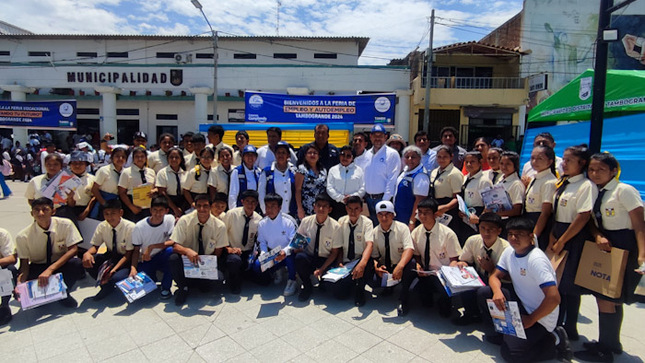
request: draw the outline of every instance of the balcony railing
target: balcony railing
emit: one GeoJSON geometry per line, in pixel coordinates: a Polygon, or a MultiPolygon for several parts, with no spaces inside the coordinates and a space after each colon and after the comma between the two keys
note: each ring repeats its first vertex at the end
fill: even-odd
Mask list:
{"type": "MultiPolygon", "coordinates": [[[[523,89],[525,80],[519,77],[432,77],[430,80],[431,88],[445,88],[468,89],[523,89]]],[[[422,87],[426,86],[424,80],[422,87]]]]}

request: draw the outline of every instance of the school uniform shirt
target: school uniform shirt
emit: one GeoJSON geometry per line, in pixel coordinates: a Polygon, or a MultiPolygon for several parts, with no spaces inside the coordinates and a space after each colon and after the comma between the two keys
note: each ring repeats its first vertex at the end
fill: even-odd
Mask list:
{"type": "Polygon", "coordinates": [[[459,256],[459,260],[470,264],[474,264],[475,267],[480,276],[486,276],[486,271],[481,266],[478,260],[478,256],[482,258],[488,256],[493,264],[497,264],[504,250],[510,246],[507,240],[498,237],[491,247],[487,248],[484,243],[482,236],[479,234],[468,237],[465,243],[461,255],[459,256]]]}
{"type": "MultiPolygon", "coordinates": [[[[533,177],[538,173],[533,168],[529,160],[523,165],[521,177],[533,177]]],[[[555,159],[556,167],[556,172],[557,170],[559,176],[562,176],[564,174],[562,166],[562,158],[556,155],[555,159]]]]}
{"type": "Polygon", "coordinates": [[[335,236],[339,226],[338,222],[332,218],[328,216],[322,225],[319,235],[319,239],[318,256],[315,255],[315,242],[318,229],[318,224],[316,220],[316,215],[312,215],[304,218],[301,223],[298,229],[298,233],[311,239],[305,250],[308,255],[316,257],[328,257],[332,250],[335,236]]]}
{"type": "Polygon", "coordinates": [[[334,165],[328,172],[327,179],[327,192],[330,197],[337,202],[342,203],[346,195],[358,196],[362,198],[365,193],[365,179],[363,170],[353,162],[346,167],[341,164],[334,165]]]}
{"type": "MultiPolygon", "coordinates": [[[[181,217],[178,221],[170,237],[171,240],[184,247],[189,248],[196,252],[200,251],[198,242],[200,223],[198,219],[197,210],[181,217]]],[[[216,249],[229,246],[228,237],[225,224],[219,219],[209,214],[209,217],[203,225],[202,232],[202,244],[205,255],[213,255],[216,249]]]]}
{"type": "Polygon", "coordinates": [[[430,232],[430,262],[429,264],[430,270],[438,270],[443,266],[448,266],[451,262],[450,258],[457,258],[462,252],[457,236],[450,228],[440,223],[436,222],[430,231],[428,231],[423,224],[419,225],[412,231],[411,236],[413,243],[415,256],[421,256],[416,262],[425,267],[425,257],[427,234],[425,233],[430,232]]]}
{"type": "Polygon", "coordinates": [[[249,221],[246,245],[243,244],[244,227],[246,223],[246,214],[243,207],[237,207],[226,212],[224,220],[227,230],[228,239],[231,247],[235,248],[239,248],[243,251],[250,251],[254,248],[258,232],[258,226],[262,218],[257,212],[253,212],[249,221]]]}
{"type": "MultiPolygon", "coordinates": [[[[572,223],[578,214],[591,211],[598,195],[598,191],[596,186],[581,173],[568,179],[569,183],[564,191],[560,196],[555,217],[555,222],[568,223],[572,223]]],[[[555,204],[555,195],[554,202],[555,204]]]]}
{"type": "Polygon", "coordinates": [[[217,218],[222,221],[224,221],[226,214],[226,212],[222,212],[218,215],[214,215],[212,212],[211,214],[217,218]]]}
{"type": "Polygon", "coordinates": [[[512,205],[520,204],[524,204],[525,187],[520,178],[518,176],[516,172],[507,177],[502,177],[498,183],[501,183],[505,189],[512,205]]]}
{"type": "Polygon", "coordinates": [[[233,150],[233,148],[229,145],[221,141],[220,143],[214,146],[210,143],[205,146],[210,148],[214,151],[215,157],[214,161],[213,159],[212,167],[214,168],[218,166],[219,164],[217,157],[219,150],[225,147],[230,148],[228,149],[233,150]]]}
{"type": "Polygon", "coordinates": [[[74,195],[73,197],[76,203],[76,206],[87,206],[93,196],[91,190],[93,185],[95,181],[95,176],[87,173],[78,178],[81,180],[81,185],[74,191],[74,195]]]}
{"type": "MultiPolygon", "coordinates": [[[[500,271],[507,273],[510,277],[515,291],[526,311],[530,314],[534,312],[540,305],[545,297],[542,288],[550,286],[556,286],[556,274],[549,260],[544,253],[538,248],[533,247],[526,255],[517,255],[512,247],[504,250],[498,262],[497,267],[500,271]]],[[[538,321],[546,330],[550,332],[554,330],[556,326],[559,310],[557,305],[554,310],[538,321]]]]}
{"type": "Polygon", "coordinates": [[[116,170],[113,164],[109,164],[100,168],[96,173],[94,182],[99,185],[99,190],[105,192],[114,194],[118,194],[118,185],[121,173],[116,170]]]}
{"type": "MultiPolygon", "coordinates": [[[[613,179],[601,189],[606,191],[603,196],[600,206],[601,219],[603,228],[609,231],[627,229],[632,230],[633,228],[629,214],[633,210],[639,207],[643,207],[643,205],[640,194],[633,186],[620,182],[615,179],[613,179]]],[[[598,227],[597,219],[593,218],[594,221],[598,227]]]]}
{"type": "Polygon", "coordinates": [[[218,165],[217,167],[211,170],[208,182],[208,185],[214,187],[218,193],[223,193],[227,195],[229,194],[229,190],[230,176],[234,168],[233,165],[227,172],[222,165],[218,165]]]}
{"type": "Polygon", "coordinates": [[[464,178],[464,185],[466,185],[463,197],[464,201],[468,207],[484,207],[483,201],[481,197],[480,191],[484,189],[492,186],[491,180],[487,178],[482,170],[480,170],[472,176],[468,173],[464,178]]]}
{"type": "Polygon", "coordinates": [[[47,178],[47,173],[39,175],[31,179],[28,184],[25,193],[25,198],[28,200],[39,199],[37,198],[43,197],[42,190],[50,179],[47,178]]]}
{"type": "Polygon", "coordinates": [[[0,228],[0,258],[11,256],[16,254],[16,246],[14,241],[10,233],[4,228],[0,228]]]}
{"type": "Polygon", "coordinates": [[[148,166],[152,169],[157,173],[162,169],[168,165],[167,153],[160,149],[149,154],[148,161],[148,166]]]}
{"type": "Polygon", "coordinates": [[[547,169],[536,174],[526,190],[525,209],[527,213],[541,212],[543,203],[553,203],[553,199],[556,189],[557,178],[551,173],[550,169],[547,169]]]}
{"type": "Polygon", "coordinates": [[[117,243],[117,249],[116,253],[120,255],[125,255],[127,251],[132,251],[134,247],[132,243],[132,233],[136,224],[126,219],[122,218],[116,227],[112,227],[107,221],[102,221],[97,227],[93,235],[91,242],[92,245],[98,248],[103,244],[105,244],[108,251],[113,252],[113,229],[116,229],[117,243]]]}
{"type": "MultiPolygon", "coordinates": [[[[292,190],[291,179],[289,173],[293,173],[295,181],[296,168],[288,161],[287,167],[284,172],[276,168],[275,162],[271,164],[271,169],[273,173],[275,193],[281,196],[283,201],[280,212],[289,214],[292,201],[292,198],[296,198],[292,194],[292,190]]],[[[259,204],[262,211],[265,212],[266,210],[264,199],[266,195],[267,183],[267,173],[263,170],[259,177],[258,184],[259,204]]]]}
{"type": "Polygon", "coordinates": [[[212,169],[206,169],[203,165],[199,165],[192,168],[186,172],[186,176],[183,182],[182,188],[189,191],[193,193],[202,194],[208,193],[208,181],[212,172],[212,169]],[[197,171],[199,168],[199,177],[197,177],[197,171]]]}
{"type": "MultiPolygon", "coordinates": [[[[408,181],[415,173],[416,175],[412,180],[412,192],[415,196],[419,195],[423,196],[427,196],[429,192],[429,185],[430,183],[428,175],[425,171],[424,166],[420,163],[417,167],[410,171],[406,169],[397,177],[396,184],[395,194],[394,199],[396,204],[396,200],[399,188],[400,183],[404,181],[408,181]]],[[[410,209],[412,209],[412,205],[409,205],[410,209]]]]}
{"type": "Polygon", "coordinates": [[[63,256],[67,251],[71,247],[83,241],[79,232],[72,222],[68,219],[56,217],[52,217],[49,229],[45,230],[38,225],[35,221],[30,225],[17,234],[16,239],[16,246],[19,259],[28,259],[29,263],[38,264],[47,264],[47,236],[44,232],[50,232],[50,240],[52,244],[52,251],[51,262],[53,263],[63,256]]]}
{"type": "Polygon", "coordinates": [[[170,166],[166,166],[159,171],[156,176],[155,182],[155,186],[158,187],[166,188],[166,193],[171,196],[181,196],[183,192],[183,188],[187,172],[182,169],[180,167],[176,173],[170,166]],[[177,175],[179,179],[180,194],[177,194],[177,175]]]}
{"type": "MultiPolygon", "coordinates": [[[[132,233],[132,245],[135,247],[140,247],[140,261],[145,251],[149,245],[156,244],[168,241],[174,229],[175,219],[174,215],[166,214],[159,225],[152,225],[150,222],[150,216],[136,223],[132,233]]],[[[162,250],[160,248],[156,248],[151,251],[151,258],[162,250]]]]}
{"type": "Polygon", "coordinates": [[[264,217],[258,224],[258,240],[261,252],[267,252],[279,246],[286,252],[287,247],[295,235],[297,226],[293,220],[280,213],[275,219],[264,217]]]}
{"type": "Polygon", "coordinates": [[[463,181],[463,174],[451,163],[443,170],[439,170],[442,168],[437,168],[431,171],[430,176],[430,185],[432,190],[434,187],[434,199],[447,198],[452,198],[454,194],[458,194],[461,192],[461,188],[463,181]]]}
{"type": "MultiPolygon", "coordinates": [[[[237,203],[238,195],[240,192],[240,184],[238,174],[238,169],[234,168],[231,174],[230,179],[231,180],[230,185],[228,197],[229,197],[229,209],[237,208],[237,203]]],[[[254,169],[248,169],[246,165],[242,165],[245,174],[247,185],[247,190],[258,190],[259,178],[260,176],[258,171],[254,169]]]]}
{"type": "MultiPolygon", "coordinates": [[[[118,186],[127,189],[127,194],[132,196],[132,191],[133,187],[137,187],[144,184],[141,177],[140,171],[141,169],[135,165],[132,165],[122,171],[119,181],[118,186]]],[[[144,174],[146,178],[146,183],[149,184],[154,185],[156,175],[154,171],[150,168],[144,166],[144,174]]]]}
{"type": "MultiPolygon", "coordinates": [[[[390,255],[392,266],[398,264],[405,249],[409,249],[414,250],[414,247],[408,226],[398,221],[394,220],[389,230],[390,234],[389,235],[390,255]]],[[[373,229],[374,243],[374,254],[378,261],[379,265],[384,265],[386,252],[384,232],[389,232],[383,230],[381,224],[373,229]]]]}
{"type": "Polygon", "coordinates": [[[186,170],[189,170],[193,168],[197,165],[197,156],[195,152],[192,152],[184,156],[186,170]]]}
{"type": "Polygon", "coordinates": [[[364,169],[365,187],[366,194],[384,194],[382,200],[389,200],[394,196],[396,188],[396,180],[401,170],[401,164],[400,157],[397,151],[385,144],[374,154],[374,147],[367,151],[370,160],[364,169]]]}
{"type": "Polygon", "coordinates": [[[488,170],[484,170],[483,173],[485,178],[489,179],[492,183],[493,185],[497,183],[503,176],[503,174],[500,169],[494,170],[490,169],[488,170]]]}
{"type": "MultiPolygon", "coordinates": [[[[350,228],[354,226],[354,247],[355,255],[354,259],[361,259],[364,251],[368,242],[374,242],[374,229],[373,224],[369,217],[364,215],[360,215],[355,225],[351,225],[349,216],[343,216],[338,221],[339,227],[333,240],[332,248],[343,248],[342,257],[344,263],[351,261],[348,259],[349,245],[350,228]]],[[[376,249],[373,249],[371,257],[375,258],[378,257],[376,249]]]]}
{"type": "MultiPolygon", "coordinates": [[[[462,147],[455,144],[454,146],[453,144],[453,155],[452,160],[453,166],[454,164],[459,171],[460,171],[463,166],[464,160],[465,160],[465,156],[467,151],[463,148],[462,147]]],[[[438,145],[432,149],[433,151],[437,152],[439,148],[442,145],[438,145]]]]}
{"type": "MultiPolygon", "coordinates": [[[[254,165],[254,166],[258,167],[262,170],[267,167],[272,165],[275,160],[275,156],[274,152],[270,149],[269,145],[265,145],[257,149],[258,156],[254,165]]],[[[298,161],[297,156],[294,151],[290,147],[289,151],[290,155],[290,160],[291,164],[296,165],[298,161]]],[[[241,161],[240,163],[236,165],[241,165],[241,161]]]]}
{"type": "Polygon", "coordinates": [[[235,150],[232,156],[231,166],[238,166],[242,164],[242,156],[240,150],[235,150]]]}

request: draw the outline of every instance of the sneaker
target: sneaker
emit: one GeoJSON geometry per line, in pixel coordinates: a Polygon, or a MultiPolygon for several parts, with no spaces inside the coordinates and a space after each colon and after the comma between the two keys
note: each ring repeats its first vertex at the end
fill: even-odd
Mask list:
{"type": "Polygon", "coordinates": [[[161,295],[161,299],[165,300],[170,298],[172,295],[172,294],[169,289],[162,289],[160,295],[161,295]]]}
{"type": "Polygon", "coordinates": [[[4,306],[0,308],[0,326],[8,324],[12,319],[12,314],[10,309],[8,306],[4,306]]]}
{"type": "Polygon", "coordinates": [[[290,296],[294,295],[297,289],[297,284],[295,280],[288,280],[286,284],[286,286],[283,292],[283,295],[286,296],[290,296]]]}
{"type": "Polygon", "coordinates": [[[563,326],[559,326],[553,331],[557,335],[559,339],[559,343],[556,347],[557,355],[558,360],[565,361],[570,361],[573,357],[573,353],[569,339],[566,331],[563,326]]]}
{"type": "Polygon", "coordinates": [[[188,294],[188,288],[184,287],[186,288],[180,289],[178,289],[175,293],[175,305],[180,306],[182,306],[186,302],[188,294]]]}
{"type": "Polygon", "coordinates": [[[98,301],[102,300],[108,296],[111,292],[112,291],[111,287],[107,286],[108,287],[101,287],[100,291],[96,294],[93,298],[94,301],[98,301]]]}
{"type": "Polygon", "coordinates": [[[315,287],[319,287],[320,283],[320,281],[317,276],[311,275],[310,278],[311,282],[314,288],[315,287]]]}
{"type": "Polygon", "coordinates": [[[68,308],[76,308],[78,305],[77,301],[70,295],[68,295],[66,299],[60,300],[60,304],[68,308]]]}
{"type": "Polygon", "coordinates": [[[273,281],[274,284],[277,285],[282,283],[283,279],[282,269],[279,269],[275,271],[273,281]]]}

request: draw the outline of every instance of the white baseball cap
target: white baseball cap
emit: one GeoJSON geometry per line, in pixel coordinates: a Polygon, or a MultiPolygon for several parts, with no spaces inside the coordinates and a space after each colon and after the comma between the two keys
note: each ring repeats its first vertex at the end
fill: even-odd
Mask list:
{"type": "Polygon", "coordinates": [[[381,201],[376,204],[376,205],[375,209],[377,213],[382,212],[388,212],[392,213],[396,215],[393,203],[389,201],[381,201]]]}

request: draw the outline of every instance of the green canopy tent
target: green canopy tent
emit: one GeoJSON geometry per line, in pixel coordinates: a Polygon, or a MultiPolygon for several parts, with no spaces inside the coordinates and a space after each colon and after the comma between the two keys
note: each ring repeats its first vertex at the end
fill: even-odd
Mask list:
{"type": "MultiPolygon", "coordinates": [[[[554,94],[531,110],[527,122],[564,121],[574,121],[589,120],[591,116],[592,96],[592,87],[594,71],[589,69],[554,94]]],[[[607,70],[605,108],[605,116],[615,116],[639,112],[645,112],[645,71],[629,70],[607,70]]]]}

